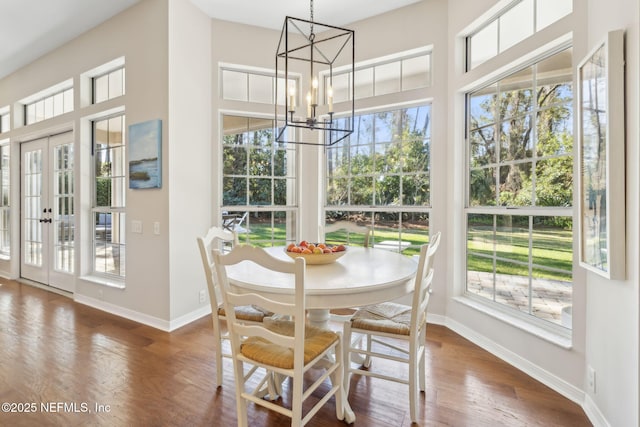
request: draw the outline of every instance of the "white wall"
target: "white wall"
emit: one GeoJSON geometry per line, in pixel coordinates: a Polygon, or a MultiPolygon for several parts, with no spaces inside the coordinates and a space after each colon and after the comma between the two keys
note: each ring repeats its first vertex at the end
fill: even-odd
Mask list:
{"type": "Polygon", "coordinates": [[[596,372],[596,393],[588,395],[588,400],[611,426],[638,426],[640,422],[638,403],[640,399],[639,393],[640,297],[638,286],[640,281],[639,263],[640,161],[639,119],[640,115],[639,75],[640,41],[639,29],[640,7],[637,0],[612,0],[608,1],[588,0],[587,38],[581,57],[603,40],[609,30],[625,29],[625,54],[626,70],[625,74],[626,170],[626,207],[627,229],[626,255],[627,275],[626,280],[607,280],[592,273],[587,274],[586,364],[593,367],[596,372]]]}
{"type": "Polygon", "coordinates": [[[199,291],[206,291],[206,283],[195,236],[204,235],[212,223],[211,110],[212,89],[211,34],[211,19],[187,0],[169,0],[169,122],[168,168],[167,181],[169,196],[164,209],[156,214],[160,219],[162,234],[169,235],[168,248],[170,268],[170,317],[173,329],[210,311],[209,298],[203,303],[199,303],[199,291]]]}
{"type": "MultiPolygon", "coordinates": [[[[163,131],[162,153],[167,153],[169,141],[168,137],[168,124],[169,120],[167,107],[168,63],[167,44],[168,34],[168,14],[166,1],[144,1],[113,18],[102,25],[80,36],[72,43],[61,48],[65,53],[54,51],[52,60],[70,69],[66,56],[81,58],[90,50],[100,55],[100,62],[112,58],[105,56],[104,49],[116,50],[125,56],[126,78],[126,98],[124,102],[127,125],[154,119],[162,119],[163,131]]],[[[126,281],[126,289],[117,289],[97,284],[90,280],[78,279],[74,298],[83,302],[104,307],[111,311],[122,310],[129,316],[164,328],[169,317],[169,270],[168,233],[155,236],[152,232],[152,223],[159,219],[166,225],[163,217],[166,213],[168,189],[165,184],[161,189],[127,190],[126,281]],[[142,221],[143,230],[142,234],[132,233],[130,225],[133,220],[142,221]]],[[[165,155],[162,163],[164,183],[166,182],[168,161],[165,155]]],[[[83,274],[87,273],[90,266],[86,265],[83,274]]]]}

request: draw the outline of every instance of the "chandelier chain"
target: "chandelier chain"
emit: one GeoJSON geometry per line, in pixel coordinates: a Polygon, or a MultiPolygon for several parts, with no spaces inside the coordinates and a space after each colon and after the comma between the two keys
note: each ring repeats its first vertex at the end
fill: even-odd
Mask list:
{"type": "Polygon", "coordinates": [[[313,22],[314,20],[314,1],[312,0],[310,0],[310,21],[313,22]]]}
{"type": "Polygon", "coordinates": [[[311,20],[310,29],[310,34],[313,35],[313,31],[314,15],[314,1],[312,0],[310,0],[310,22],[311,20]]]}

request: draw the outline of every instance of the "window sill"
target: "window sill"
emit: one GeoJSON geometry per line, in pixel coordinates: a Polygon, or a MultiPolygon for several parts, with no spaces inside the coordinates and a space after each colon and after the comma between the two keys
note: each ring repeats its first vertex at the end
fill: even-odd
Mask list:
{"type": "Polygon", "coordinates": [[[520,317],[491,306],[468,296],[461,296],[453,299],[457,302],[476,310],[521,330],[553,344],[565,349],[570,350],[572,346],[571,330],[551,324],[542,326],[521,318],[520,317]]]}
{"type": "Polygon", "coordinates": [[[96,284],[118,289],[125,289],[125,282],[121,280],[112,279],[105,277],[94,275],[81,276],[80,279],[96,284]]]}

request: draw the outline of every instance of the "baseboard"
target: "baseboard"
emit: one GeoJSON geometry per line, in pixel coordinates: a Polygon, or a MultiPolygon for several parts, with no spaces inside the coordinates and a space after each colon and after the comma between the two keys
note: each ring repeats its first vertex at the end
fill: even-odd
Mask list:
{"type": "Polygon", "coordinates": [[[464,325],[447,317],[446,319],[445,326],[487,351],[549,387],[575,403],[582,406],[585,398],[585,394],[582,390],[563,380],[507,349],[490,340],[464,325]]]}
{"type": "Polygon", "coordinates": [[[427,323],[429,323],[444,326],[448,326],[446,325],[447,319],[447,317],[442,315],[437,314],[427,313],[427,323]]]}
{"type": "Polygon", "coordinates": [[[211,308],[208,304],[196,310],[195,310],[169,322],[169,332],[173,331],[182,327],[207,315],[211,315],[211,308]]]}
{"type": "Polygon", "coordinates": [[[166,320],[125,308],[100,300],[83,295],[74,294],[74,301],[109,313],[121,317],[164,331],[170,332],[170,322],[166,320]]]}
{"type": "Polygon", "coordinates": [[[128,309],[93,298],[84,295],[74,294],[74,301],[136,322],[158,329],[168,332],[171,332],[211,313],[211,309],[209,305],[204,306],[173,320],[169,321],[128,309]]]}
{"type": "Polygon", "coordinates": [[[582,406],[587,416],[593,425],[595,427],[611,427],[610,425],[600,410],[595,403],[588,394],[585,394],[584,402],[582,406]]]}

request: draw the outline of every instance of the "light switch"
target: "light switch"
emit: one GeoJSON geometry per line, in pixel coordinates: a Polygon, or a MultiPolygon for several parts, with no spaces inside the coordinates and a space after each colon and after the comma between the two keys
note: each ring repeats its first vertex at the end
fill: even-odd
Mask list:
{"type": "Polygon", "coordinates": [[[160,233],[160,223],[156,221],[153,225],[153,230],[155,235],[159,235],[160,233]]]}
{"type": "Polygon", "coordinates": [[[132,220],[131,223],[131,231],[134,233],[142,233],[142,222],[138,220],[132,220]]]}

